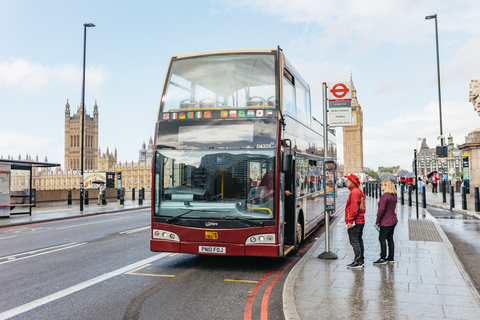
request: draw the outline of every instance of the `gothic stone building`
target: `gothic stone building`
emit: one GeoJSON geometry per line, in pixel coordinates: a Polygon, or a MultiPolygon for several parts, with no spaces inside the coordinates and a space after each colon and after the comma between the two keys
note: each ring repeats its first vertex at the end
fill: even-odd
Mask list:
{"type": "MultiPolygon", "coordinates": [[[[121,170],[122,174],[122,188],[151,188],[151,169],[153,154],[153,141],[151,137],[147,148],[144,142],[137,162],[132,161],[123,163],[118,162],[116,149],[110,153],[108,146],[103,154],[98,146],[99,139],[98,134],[99,115],[97,103],[95,102],[93,117],[87,114],[85,115],[84,138],[84,177],[91,173],[117,172],[121,170]]],[[[81,176],[80,172],[81,166],[81,117],[82,105],[77,108],[77,112],[71,117],[68,99],[65,108],[65,139],[64,143],[65,151],[65,170],[45,168],[32,171],[32,188],[40,190],[79,189],[81,176]]],[[[17,171],[12,174],[12,191],[20,191],[29,187],[29,177],[26,171],[17,171]]],[[[25,160],[32,160],[31,156],[27,154],[25,160]]],[[[8,155],[8,159],[13,159],[13,156],[8,155]]],[[[44,162],[48,162],[47,156],[44,162]]],[[[22,160],[20,154],[18,159],[22,160]]]]}
{"type": "Polygon", "coordinates": [[[350,79],[351,83],[352,105],[352,126],[343,126],[344,167],[344,175],[347,175],[351,173],[363,173],[364,164],[363,163],[363,113],[357,99],[355,87],[351,75],[350,79]]]}

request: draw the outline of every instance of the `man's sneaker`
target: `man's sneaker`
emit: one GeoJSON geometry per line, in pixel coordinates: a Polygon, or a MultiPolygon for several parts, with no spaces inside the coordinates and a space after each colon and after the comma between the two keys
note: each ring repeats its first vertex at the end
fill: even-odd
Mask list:
{"type": "Polygon", "coordinates": [[[386,259],[387,263],[394,263],[394,259],[392,258],[388,258],[386,259]]]}
{"type": "Polygon", "coordinates": [[[379,258],[381,259],[376,260],[378,261],[373,262],[374,265],[382,265],[387,263],[387,260],[385,259],[379,258]]]}
{"type": "Polygon", "coordinates": [[[348,267],[346,268],[363,268],[364,266],[364,264],[363,263],[359,263],[355,261],[350,264],[346,266],[348,267]]]}

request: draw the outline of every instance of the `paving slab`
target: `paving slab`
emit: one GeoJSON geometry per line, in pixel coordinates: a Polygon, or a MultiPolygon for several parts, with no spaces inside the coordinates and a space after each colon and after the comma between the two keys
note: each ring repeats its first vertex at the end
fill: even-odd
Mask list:
{"type": "Polygon", "coordinates": [[[398,223],[394,233],[395,247],[395,262],[384,265],[372,265],[379,258],[380,250],[378,239],[378,232],[374,229],[378,199],[367,197],[366,202],[367,207],[366,222],[364,230],[365,266],[359,269],[348,269],[346,265],[353,261],[353,249],[349,243],[347,231],[344,227],[343,214],[332,224],[330,236],[330,250],[338,255],[337,260],[320,260],[317,255],[325,251],[325,235],[319,238],[305,255],[295,266],[287,277],[283,293],[285,318],[289,320],[326,319],[480,319],[480,297],[444,232],[427,210],[420,208],[418,219],[415,206],[397,204],[398,223]]]}

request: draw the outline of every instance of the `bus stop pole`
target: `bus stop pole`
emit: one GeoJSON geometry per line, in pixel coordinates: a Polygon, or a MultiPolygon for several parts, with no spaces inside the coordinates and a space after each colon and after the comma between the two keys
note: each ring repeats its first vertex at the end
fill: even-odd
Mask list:
{"type": "MultiPolygon", "coordinates": [[[[324,259],[331,260],[339,258],[335,253],[330,252],[330,212],[326,210],[326,200],[325,169],[324,170],[324,208],[325,230],[325,252],[321,253],[318,257],[320,259],[324,259]]],[[[325,81],[322,86],[323,98],[323,124],[324,146],[324,165],[326,161],[328,154],[328,132],[327,109],[327,86],[325,81]]],[[[337,186],[334,182],[334,188],[337,186]]]]}

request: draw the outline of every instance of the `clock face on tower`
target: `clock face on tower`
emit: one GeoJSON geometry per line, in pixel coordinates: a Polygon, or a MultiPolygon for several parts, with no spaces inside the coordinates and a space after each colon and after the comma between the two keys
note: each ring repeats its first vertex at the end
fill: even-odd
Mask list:
{"type": "Polygon", "coordinates": [[[354,124],[355,126],[356,120],[356,119],[355,115],[352,115],[351,121],[353,126],[354,124]]]}

